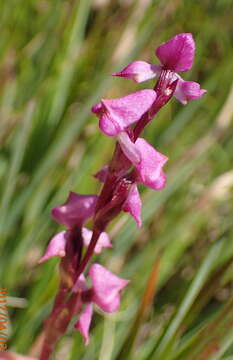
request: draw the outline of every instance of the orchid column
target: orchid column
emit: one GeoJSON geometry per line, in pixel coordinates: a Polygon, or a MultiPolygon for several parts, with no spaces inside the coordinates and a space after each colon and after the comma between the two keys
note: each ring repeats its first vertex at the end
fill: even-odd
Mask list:
{"type": "Polygon", "coordinates": [[[49,359],[59,338],[64,334],[71,320],[77,318],[74,326],[83,336],[86,345],[89,341],[89,331],[93,310],[94,303],[104,312],[116,312],[120,305],[120,292],[129,282],[120,278],[98,264],[91,264],[88,273],[84,274],[93,254],[101,252],[102,248],[112,247],[109,237],[105,231],[108,224],[122,211],[128,212],[135,220],[138,226],[142,226],[141,213],[141,200],[137,185],[142,184],[154,190],[160,190],[165,187],[166,179],[163,168],[168,158],[155,149],[144,139],[139,137],[144,128],[153,118],[160,109],[170,100],[173,95],[183,104],[200,97],[207,91],[200,89],[199,83],[183,80],[177,72],[187,72],[192,66],[194,58],[195,44],[192,35],[187,33],[177,35],[157,48],[156,54],[160,61],[160,66],[141,61],[135,61],[119,72],[112,74],[139,82],[154,78],[158,79],[154,88],[141,90],[117,99],[104,99],[92,108],[92,112],[98,116],[100,130],[107,136],[116,137],[116,146],[111,162],[94,175],[103,185],[99,195],[82,195],[71,192],[65,204],[52,209],[52,215],[57,222],[68,229],[52,237],[45,254],[39,261],[40,263],[54,256],[61,256],[60,269],[60,285],[52,311],[45,323],[44,332],[45,338],[40,360],[49,359]],[[93,226],[92,230],[85,228],[84,224],[88,218],[93,218],[93,226]],[[86,275],[90,279],[92,285],[88,285],[86,275]]]}

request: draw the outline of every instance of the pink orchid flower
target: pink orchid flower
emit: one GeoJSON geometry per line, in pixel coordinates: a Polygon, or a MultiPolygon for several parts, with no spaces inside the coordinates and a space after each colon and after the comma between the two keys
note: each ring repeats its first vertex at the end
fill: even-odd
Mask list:
{"type": "Polygon", "coordinates": [[[159,152],[154,148],[145,140],[142,138],[138,138],[135,143],[131,141],[127,133],[122,132],[118,137],[118,140],[122,150],[127,157],[132,163],[135,167],[136,171],[136,181],[155,190],[160,190],[165,187],[166,182],[166,178],[162,170],[162,169],[168,158],[164,155],[159,152]]]}
{"type": "Polygon", "coordinates": [[[174,95],[182,104],[186,104],[190,100],[200,98],[207,91],[200,88],[200,86],[197,82],[183,80],[176,72],[185,72],[191,69],[193,64],[195,52],[195,43],[191,33],[182,33],[175,36],[169,40],[161,44],[156,50],[156,55],[159,59],[162,65],[155,65],[142,61],[135,61],[129,64],[129,65],[119,72],[113,73],[112,75],[131,79],[139,83],[159,76],[162,70],[171,70],[173,73],[173,80],[179,79],[174,94],[174,95]]]}
{"type": "Polygon", "coordinates": [[[93,313],[93,304],[95,304],[103,311],[109,313],[115,312],[119,309],[120,303],[120,297],[119,293],[130,281],[122,279],[115,275],[102,266],[98,264],[93,264],[90,268],[89,272],[89,276],[92,283],[92,287],[90,288],[87,287],[84,276],[80,277],[74,286],[72,291],[79,293],[81,301],[84,307],[84,311],[80,315],[78,320],[74,326],[78,330],[79,330],[84,339],[85,345],[89,344],[89,330],[93,313]]]}

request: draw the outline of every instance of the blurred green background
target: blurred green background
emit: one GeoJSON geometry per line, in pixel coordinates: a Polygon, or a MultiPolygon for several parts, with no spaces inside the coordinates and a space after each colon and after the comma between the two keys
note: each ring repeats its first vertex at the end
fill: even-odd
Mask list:
{"type": "Polygon", "coordinates": [[[56,359],[73,360],[119,360],[123,359],[150,360],[202,360],[233,359],[233,303],[232,299],[233,253],[232,187],[233,183],[233,137],[232,133],[233,97],[232,79],[233,67],[232,36],[233,0],[137,0],[8,0],[0,3],[1,30],[0,43],[0,134],[1,144],[0,163],[1,209],[0,213],[1,241],[0,284],[9,288],[9,310],[11,321],[11,336],[9,347],[17,352],[37,356],[43,320],[50,311],[58,283],[58,260],[53,259],[38,267],[37,261],[43,252],[49,239],[59,229],[50,216],[50,208],[65,201],[69,190],[84,193],[99,192],[100,185],[91,175],[110,160],[115,140],[103,136],[99,131],[97,118],[90,113],[90,107],[104,97],[118,97],[139,89],[153,87],[153,81],[139,85],[124,79],[111,78],[110,74],[119,70],[129,62],[138,59],[157,63],[154,54],[156,45],[180,32],[193,32],[197,48],[194,66],[184,77],[189,80],[198,81],[208,92],[203,98],[183,106],[174,99],[163,109],[145,131],[145,138],[170,159],[166,168],[168,183],[166,189],[160,192],[141,188],[143,203],[143,228],[138,230],[134,222],[125,214],[118,218],[109,228],[114,244],[114,250],[107,250],[98,260],[120,276],[133,280],[124,293],[121,309],[116,315],[95,314],[90,344],[86,349],[78,332],[70,328],[58,345],[56,359]]]}

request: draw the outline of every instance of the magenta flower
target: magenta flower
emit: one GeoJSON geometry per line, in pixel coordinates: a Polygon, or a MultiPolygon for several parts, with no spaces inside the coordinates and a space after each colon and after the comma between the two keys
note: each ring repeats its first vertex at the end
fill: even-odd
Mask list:
{"type": "Polygon", "coordinates": [[[154,90],[150,90],[144,89],[120,98],[114,99],[104,99],[98,104],[92,107],[92,112],[96,114],[100,118],[99,124],[100,130],[108,136],[114,136],[125,130],[128,126],[138,121],[141,117],[152,105],[156,98],[156,93],[154,90]]]}
{"type": "Polygon", "coordinates": [[[65,332],[74,316],[79,316],[74,328],[80,331],[85,343],[89,343],[89,331],[93,314],[93,306],[97,305],[102,311],[109,313],[117,311],[120,305],[120,292],[129,282],[118,277],[100,265],[96,264],[91,265],[88,274],[88,283],[84,277],[85,271],[94,253],[99,254],[103,249],[112,247],[108,234],[104,231],[112,220],[122,211],[128,212],[134,219],[139,227],[142,225],[141,210],[142,205],[137,185],[142,184],[156,190],[162,190],[166,183],[166,177],[163,171],[163,167],[168,159],[140,136],[146,126],[170,99],[174,95],[182,104],[186,104],[189,100],[199,98],[207,91],[200,88],[199,83],[183,80],[177,72],[185,72],[191,69],[194,60],[195,44],[192,35],[187,32],[176,36],[160,45],[156,50],[156,54],[160,61],[161,65],[155,65],[142,61],[134,61],[121,71],[112,75],[128,78],[138,82],[144,81],[158,77],[153,89],[144,89],[120,98],[110,99],[104,99],[92,108],[92,112],[98,116],[100,129],[105,135],[118,137],[112,161],[93,176],[103,182],[99,196],[95,195],[82,195],[71,192],[65,204],[52,208],[52,216],[58,223],[68,228],[51,238],[45,253],[38,262],[41,263],[55,256],[61,257],[60,266],[60,283],[52,311],[45,323],[44,332],[44,342],[41,354],[40,360],[48,360],[52,354],[56,343],[65,332]],[[92,218],[92,230],[82,227],[88,218],[92,218]]]}
{"type": "Polygon", "coordinates": [[[132,163],[135,166],[136,180],[137,183],[143,184],[155,190],[160,190],[165,187],[166,179],[162,169],[168,158],[164,155],[159,152],[150,145],[147,141],[142,138],[138,138],[134,144],[126,133],[122,133],[118,136],[118,140],[123,152],[132,163]]]}
{"type": "Polygon", "coordinates": [[[102,266],[98,264],[94,264],[90,267],[89,274],[92,283],[92,287],[88,289],[88,288],[84,283],[84,277],[78,279],[77,283],[74,286],[72,290],[80,294],[81,301],[84,306],[84,310],[81,314],[78,320],[74,326],[78,330],[79,330],[84,339],[86,346],[89,342],[89,330],[93,313],[93,302],[103,311],[109,313],[115,312],[119,309],[120,303],[120,291],[127,285],[129,281],[120,278],[109,271],[102,266]]]}
{"type": "Polygon", "coordinates": [[[85,195],[77,194],[71,191],[67,200],[63,205],[56,207],[52,209],[52,216],[59,224],[67,226],[68,228],[72,228],[76,226],[80,226],[90,217],[94,214],[96,204],[98,197],[97,195],[85,195]]]}
{"type": "Polygon", "coordinates": [[[191,69],[194,60],[195,50],[195,43],[191,33],[182,33],[175,36],[166,42],[162,43],[156,50],[156,54],[162,65],[155,65],[142,61],[135,61],[131,63],[121,71],[111,75],[128,78],[138,82],[142,82],[159,76],[163,70],[171,70],[173,73],[172,77],[174,82],[178,78],[178,82],[175,90],[174,95],[182,104],[186,104],[190,100],[200,98],[207,91],[203,89],[200,89],[200,85],[195,82],[185,81],[175,72],[185,72],[191,69]]]}

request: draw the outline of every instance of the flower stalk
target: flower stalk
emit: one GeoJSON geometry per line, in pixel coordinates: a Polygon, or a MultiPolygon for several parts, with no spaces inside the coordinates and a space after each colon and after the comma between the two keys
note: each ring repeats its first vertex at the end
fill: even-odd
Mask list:
{"type": "Polygon", "coordinates": [[[184,33],[177,35],[159,46],[156,50],[156,54],[160,61],[160,65],[149,64],[143,61],[135,61],[119,72],[112,75],[131,79],[136,82],[141,82],[154,78],[158,78],[154,88],[141,90],[117,99],[102,99],[100,103],[92,107],[92,112],[96,114],[99,119],[100,130],[107,136],[116,137],[116,144],[112,161],[93,176],[104,184],[99,195],[82,195],[71,192],[65,204],[55,207],[52,211],[53,218],[68,229],[56,235],[51,239],[45,254],[39,261],[39,264],[54,256],[60,256],[60,285],[51,313],[45,322],[44,329],[45,338],[40,360],[46,360],[50,358],[57,342],[65,332],[72,319],[76,318],[75,328],[80,332],[86,345],[89,343],[89,332],[93,311],[93,305],[97,305],[102,311],[109,313],[117,311],[120,305],[120,291],[130,282],[120,278],[98,264],[92,264],[87,274],[87,267],[90,263],[94,253],[100,253],[102,249],[112,247],[109,237],[105,231],[108,225],[121,211],[128,212],[135,220],[138,226],[142,226],[141,213],[141,200],[137,185],[142,184],[155,190],[161,190],[165,187],[166,179],[163,168],[168,158],[155,149],[144,139],[140,137],[145,127],[154,117],[163,106],[174,96],[183,104],[200,97],[207,91],[201,89],[198,83],[183,80],[177,72],[186,72],[192,67],[195,49],[195,44],[191,34],[184,33]],[[93,230],[87,229],[83,226],[88,218],[93,218],[93,230]],[[90,279],[87,283],[86,275],[90,279]]]}

